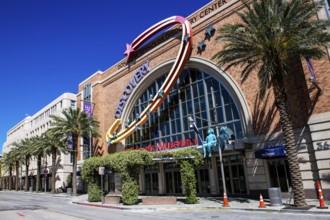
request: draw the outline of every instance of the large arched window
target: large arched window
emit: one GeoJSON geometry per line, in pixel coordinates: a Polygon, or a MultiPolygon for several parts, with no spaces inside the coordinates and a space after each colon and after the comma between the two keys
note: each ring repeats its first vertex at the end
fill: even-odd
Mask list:
{"type": "MultiPolygon", "coordinates": [[[[205,139],[209,127],[216,128],[216,121],[219,127],[226,126],[230,139],[239,139],[243,138],[242,122],[235,103],[228,91],[218,79],[210,75],[195,68],[190,68],[183,71],[177,83],[160,107],[142,127],[141,131],[136,132],[126,139],[126,147],[130,148],[134,146],[143,147],[150,145],[155,146],[160,143],[166,143],[196,138],[194,131],[189,128],[188,115],[192,115],[203,139],[205,139]]],[[[134,108],[130,114],[129,120],[133,121],[137,115],[145,109],[149,102],[150,97],[155,95],[164,81],[167,74],[164,74],[163,76],[154,81],[137,101],[134,108]]]]}

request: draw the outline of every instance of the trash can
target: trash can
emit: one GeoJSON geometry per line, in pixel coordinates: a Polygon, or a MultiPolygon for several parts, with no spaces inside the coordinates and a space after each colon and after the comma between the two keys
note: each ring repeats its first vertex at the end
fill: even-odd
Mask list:
{"type": "Polygon", "coordinates": [[[72,195],[72,188],[67,188],[67,195],[68,197],[72,195]]]}
{"type": "Polygon", "coordinates": [[[29,192],[33,192],[33,187],[29,187],[29,192]]]}
{"type": "Polygon", "coordinates": [[[268,188],[268,190],[270,201],[271,206],[283,206],[281,194],[281,189],[276,187],[272,187],[274,188],[268,188]]]}

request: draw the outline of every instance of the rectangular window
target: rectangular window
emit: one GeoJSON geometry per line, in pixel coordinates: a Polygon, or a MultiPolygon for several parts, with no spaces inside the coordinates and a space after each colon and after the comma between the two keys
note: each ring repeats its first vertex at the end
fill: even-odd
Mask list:
{"type": "Polygon", "coordinates": [[[89,148],[90,142],[89,137],[84,137],[83,140],[83,145],[82,149],[83,157],[82,155],[84,161],[86,159],[89,158],[89,148]]]}
{"type": "Polygon", "coordinates": [[[91,102],[92,101],[91,96],[91,91],[92,93],[91,88],[92,88],[90,83],[86,85],[83,90],[83,101],[91,102]]]}
{"type": "Polygon", "coordinates": [[[75,108],[76,102],[72,100],[71,101],[71,108],[75,108]]]}
{"type": "Polygon", "coordinates": [[[324,1],[325,8],[326,14],[329,20],[330,20],[330,0],[326,0],[328,1],[324,1]]]}

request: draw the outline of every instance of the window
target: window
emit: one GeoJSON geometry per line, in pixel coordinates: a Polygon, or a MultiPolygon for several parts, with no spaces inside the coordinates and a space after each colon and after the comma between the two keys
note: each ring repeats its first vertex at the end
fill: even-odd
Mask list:
{"type": "Polygon", "coordinates": [[[77,103],[73,100],[71,100],[71,105],[70,106],[71,108],[75,108],[76,104],[77,103]]]}
{"type": "MultiPolygon", "coordinates": [[[[126,145],[128,149],[134,146],[140,146],[145,147],[151,144],[154,146],[163,142],[168,143],[170,142],[190,140],[196,138],[195,133],[189,128],[188,121],[188,114],[194,115],[195,122],[204,140],[206,138],[208,127],[215,127],[215,123],[217,122],[218,127],[225,126],[230,133],[230,139],[242,138],[243,134],[240,115],[235,103],[227,89],[221,84],[219,80],[213,77],[208,74],[197,69],[185,69],[178,79],[177,83],[156,112],[155,111],[142,127],[141,131],[135,132],[126,140],[126,145]]],[[[157,95],[157,92],[165,80],[166,74],[159,78],[152,84],[148,88],[137,101],[135,107],[132,111],[129,117],[130,123],[136,119],[136,115],[141,113],[148,104],[148,97],[157,95]]]]}
{"type": "Polygon", "coordinates": [[[326,14],[329,20],[330,20],[330,0],[326,0],[325,2],[324,0],[324,3],[326,14]]]}
{"type": "Polygon", "coordinates": [[[86,101],[91,102],[91,91],[92,93],[91,88],[92,88],[90,83],[86,85],[83,90],[83,100],[86,101]]]}

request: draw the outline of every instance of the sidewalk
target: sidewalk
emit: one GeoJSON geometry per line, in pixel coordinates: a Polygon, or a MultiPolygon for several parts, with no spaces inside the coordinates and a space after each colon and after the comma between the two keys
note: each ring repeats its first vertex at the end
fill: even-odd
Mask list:
{"type": "MultiPolygon", "coordinates": [[[[231,207],[222,207],[223,199],[219,197],[199,197],[199,204],[184,204],[184,197],[177,197],[177,203],[174,205],[144,205],[140,202],[139,204],[135,205],[113,204],[109,204],[98,202],[88,202],[86,194],[75,197],[72,197],[72,203],[79,205],[84,205],[105,208],[124,210],[137,211],[154,211],[177,210],[186,210],[209,209],[225,209],[242,210],[251,211],[284,212],[315,213],[315,214],[319,213],[323,214],[328,213],[330,214],[330,208],[327,209],[319,209],[319,200],[313,199],[307,199],[307,202],[310,208],[306,209],[299,209],[295,208],[291,205],[286,205],[287,200],[283,198],[283,206],[275,207],[270,204],[269,200],[265,199],[266,208],[259,208],[260,201],[258,200],[243,198],[228,198],[229,206],[231,207]]],[[[330,207],[330,201],[325,201],[325,206],[330,207]]],[[[139,201],[141,201],[141,197],[139,197],[139,201]]]]}
{"type": "MultiPolygon", "coordinates": [[[[282,199],[283,205],[279,207],[271,206],[269,199],[264,199],[266,208],[259,208],[260,201],[256,199],[233,197],[228,198],[229,207],[223,207],[223,197],[198,197],[200,203],[196,204],[185,204],[185,197],[177,197],[177,203],[169,205],[145,205],[140,202],[137,205],[124,205],[123,203],[115,204],[110,204],[98,202],[87,202],[88,195],[84,194],[76,196],[71,196],[66,193],[58,193],[54,194],[47,192],[40,192],[38,193],[32,192],[35,195],[45,196],[60,197],[65,197],[73,203],[73,204],[113,209],[140,212],[155,211],[178,210],[192,210],[219,209],[238,210],[253,211],[276,212],[284,212],[314,214],[330,214],[330,200],[325,201],[325,206],[329,208],[325,209],[319,209],[319,200],[315,199],[308,199],[306,200],[309,206],[309,209],[302,209],[294,208],[292,205],[292,201],[290,205],[286,205],[287,199],[285,198],[282,199]]],[[[31,192],[14,191],[9,191],[12,193],[22,193],[31,194],[31,192]]],[[[142,197],[149,197],[147,196],[139,196],[139,202],[142,197]]]]}

